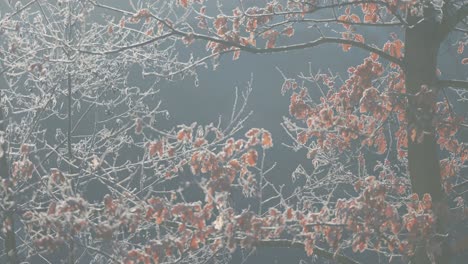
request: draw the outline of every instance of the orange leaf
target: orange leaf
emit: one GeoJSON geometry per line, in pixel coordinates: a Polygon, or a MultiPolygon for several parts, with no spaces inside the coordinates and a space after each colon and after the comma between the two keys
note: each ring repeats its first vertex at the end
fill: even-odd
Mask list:
{"type": "Polygon", "coordinates": [[[416,141],[417,131],[415,128],[411,130],[411,139],[414,143],[416,141]]]}
{"type": "Polygon", "coordinates": [[[351,14],[350,17],[350,18],[353,22],[358,23],[360,22],[360,18],[356,15],[355,14],[351,14]]]}
{"type": "Polygon", "coordinates": [[[241,168],[241,166],[238,160],[236,159],[234,159],[230,161],[229,164],[232,168],[236,170],[240,170],[241,168]]]}
{"type": "Polygon", "coordinates": [[[255,137],[259,134],[260,130],[257,128],[253,128],[251,129],[247,132],[246,132],[245,136],[250,138],[251,137],[255,137]]]}
{"type": "Polygon", "coordinates": [[[244,162],[250,166],[255,166],[257,161],[258,155],[258,154],[256,150],[250,150],[250,151],[246,153],[242,156],[244,161],[244,162]]]}
{"type": "Polygon", "coordinates": [[[235,50],[233,54],[233,60],[238,60],[240,56],[240,50],[235,50]]]}
{"type": "Polygon", "coordinates": [[[313,254],[314,250],[314,242],[313,240],[309,238],[310,239],[306,239],[304,244],[305,246],[305,250],[307,255],[310,256],[313,254]]]}
{"type": "Polygon", "coordinates": [[[306,144],[308,139],[308,135],[306,131],[304,131],[300,132],[297,136],[297,141],[301,143],[302,144],[306,144]]]}
{"type": "Polygon", "coordinates": [[[179,0],[179,4],[183,7],[186,8],[188,5],[188,0],[179,0]]]}
{"type": "Polygon", "coordinates": [[[268,49],[274,48],[275,46],[276,41],[276,37],[270,37],[267,42],[266,47],[268,49]]]}
{"type": "Polygon", "coordinates": [[[289,27],[287,28],[284,30],[283,30],[282,34],[287,35],[285,36],[292,37],[294,34],[294,29],[293,27],[289,27]]]}
{"type": "Polygon", "coordinates": [[[355,40],[355,41],[363,43],[365,42],[365,40],[363,36],[364,35],[359,34],[355,34],[354,38],[355,40]]]}
{"type": "Polygon", "coordinates": [[[195,235],[193,235],[190,243],[190,249],[195,250],[199,248],[198,241],[198,240],[195,235]]]}
{"type": "Polygon", "coordinates": [[[348,52],[351,48],[351,45],[347,44],[342,44],[342,48],[344,52],[348,52]]]}
{"type": "Polygon", "coordinates": [[[460,41],[458,47],[457,52],[458,54],[462,54],[464,51],[464,43],[460,41]]]}
{"type": "Polygon", "coordinates": [[[267,131],[264,131],[262,134],[262,147],[266,149],[267,148],[269,148],[273,146],[271,134],[267,131]]]}
{"type": "Polygon", "coordinates": [[[384,154],[387,149],[387,143],[384,137],[382,136],[383,137],[379,137],[379,138],[376,143],[377,143],[377,150],[378,154],[384,154]]]}
{"type": "Polygon", "coordinates": [[[287,220],[291,220],[293,217],[293,210],[290,206],[286,211],[286,216],[287,220]]]}
{"type": "Polygon", "coordinates": [[[151,142],[149,145],[149,153],[151,157],[155,156],[157,153],[160,158],[163,154],[164,150],[164,146],[162,141],[159,141],[155,142],[151,142]]]}

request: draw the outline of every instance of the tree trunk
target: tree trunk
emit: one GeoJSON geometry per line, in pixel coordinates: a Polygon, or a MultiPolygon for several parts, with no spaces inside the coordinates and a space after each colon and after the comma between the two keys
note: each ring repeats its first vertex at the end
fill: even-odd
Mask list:
{"type": "MultiPolygon", "coordinates": [[[[436,102],[438,91],[436,84],[437,57],[441,41],[439,37],[440,24],[430,10],[425,10],[425,18],[422,23],[419,17],[409,17],[407,22],[414,27],[406,29],[405,38],[405,67],[406,87],[409,100],[409,105],[407,110],[408,130],[408,169],[411,180],[413,194],[417,193],[420,198],[426,193],[431,195],[436,215],[437,232],[443,234],[445,230],[442,208],[446,208],[444,193],[442,185],[438,152],[439,148],[436,142],[435,130],[432,122],[434,114],[432,105],[436,102]],[[423,85],[432,91],[425,102],[421,103],[417,95],[423,85]],[[419,132],[414,138],[414,129],[419,132]],[[418,140],[419,133],[424,133],[418,140]]],[[[423,264],[432,262],[427,253],[434,249],[427,249],[427,245],[422,244],[417,247],[412,263],[423,264]]],[[[435,253],[435,262],[442,264],[450,263],[450,254],[447,250],[446,241],[442,241],[441,253],[435,253]]]]}

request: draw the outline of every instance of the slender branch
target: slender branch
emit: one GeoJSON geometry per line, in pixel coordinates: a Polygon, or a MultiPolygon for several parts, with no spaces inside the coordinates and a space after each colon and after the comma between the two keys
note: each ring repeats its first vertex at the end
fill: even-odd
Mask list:
{"type": "Polygon", "coordinates": [[[356,22],[346,20],[331,18],[328,18],[324,19],[307,19],[287,21],[288,22],[295,22],[295,23],[299,22],[326,23],[334,23],[351,25],[358,26],[380,27],[395,27],[402,26],[405,24],[398,22],[377,23],[356,22]]]}
{"type": "MultiPolygon", "coordinates": [[[[70,176],[74,172],[72,164],[74,165],[72,147],[72,123],[73,125],[72,116],[72,110],[73,104],[72,89],[73,91],[72,82],[72,77],[69,67],[68,70],[67,81],[67,85],[68,95],[67,93],[68,101],[68,110],[67,117],[68,121],[67,138],[67,144],[69,159],[70,159],[69,172],[70,176]]],[[[67,44],[71,45],[73,38],[72,11],[71,7],[71,3],[68,3],[68,26],[67,24],[68,31],[67,44]]],[[[74,239],[72,235],[69,241],[69,248],[68,263],[73,264],[75,261],[75,253],[74,255],[75,248],[75,244],[74,239]]],[[[74,191],[74,182],[73,179],[71,185],[71,190],[74,191]]],[[[70,60],[70,56],[67,52],[68,59],[70,60]]]]}
{"type": "Polygon", "coordinates": [[[7,16],[2,20],[5,21],[16,15],[21,13],[23,11],[28,8],[33,4],[39,0],[33,0],[31,1],[24,5],[24,6],[13,13],[7,16]]]}
{"type": "Polygon", "coordinates": [[[385,7],[389,9],[391,13],[396,19],[400,21],[402,25],[408,26],[408,24],[403,17],[396,12],[392,11],[390,4],[384,1],[364,0],[357,1],[339,2],[328,5],[318,6],[312,3],[302,2],[302,4],[311,6],[311,10],[305,12],[303,11],[289,11],[275,12],[263,14],[249,14],[243,13],[247,17],[259,17],[275,15],[276,16],[281,16],[299,14],[310,14],[315,13],[321,10],[332,9],[349,6],[353,6],[361,4],[373,4],[385,7]]]}
{"type": "MultiPolygon", "coordinates": [[[[4,219],[0,219],[0,225],[3,229],[3,224],[8,223],[10,228],[6,228],[4,244],[4,249],[6,253],[7,257],[7,263],[12,264],[19,263],[17,255],[16,237],[15,236],[14,219],[11,210],[6,210],[8,211],[3,211],[2,218],[4,219]]],[[[2,148],[2,152],[0,155],[0,179],[6,179],[10,178],[10,173],[8,165],[7,156],[6,144],[2,144],[0,141],[0,148],[2,148]]],[[[0,132],[3,134],[4,130],[3,124],[5,119],[3,115],[2,109],[0,107],[0,132]]],[[[9,194],[3,202],[10,202],[9,194]]]]}
{"type": "Polygon", "coordinates": [[[326,37],[322,37],[317,40],[305,43],[287,46],[283,46],[274,48],[266,49],[253,48],[249,47],[237,46],[242,50],[248,51],[248,52],[261,54],[262,53],[273,53],[304,49],[315,47],[320,45],[329,43],[344,44],[349,45],[371,52],[378,54],[381,57],[391,62],[403,67],[403,62],[399,59],[388,54],[380,49],[372,47],[363,43],[351,40],[344,39],[338,38],[326,37]]]}
{"type": "Polygon", "coordinates": [[[464,80],[439,80],[438,79],[437,84],[440,88],[447,87],[460,88],[468,91],[468,81],[464,80]]]}
{"type": "Polygon", "coordinates": [[[86,245],[82,243],[78,242],[80,246],[81,246],[88,250],[98,254],[102,255],[110,260],[115,263],[120,263],[120,261],[102,250],[101,250],[97,248],[91,247],[93,246],[86,245]]]}
{"type": "Polygon", "coordinates": [[[468,180],[465,181],[453,186],[454,191],[455,190],[460,189],[463,187],[468,186],[468,180]]]}
{"type": "MultiPolygon", "coordinates": [[[[263,247],[264,248],[298,248],[304,250],[305,244],[301,242],[287,239],[273,239],[269,240],[262,240],[256,241],[254,245],[259,248],[263,247]]],[[[314,246],[314,252],[317,256],[322,257],[328,259],[334,259],[337,263],[346,264],[358,264],[360,263],[344,255],[338,254],[335,252],[331,252],[316,246],[314,246]]],[[[175,229],[179,227],[180,223],[173,221],[166,221],[162,224],[169,228],[173,228],[175,229]]],[[[194,229],[191,225],[186,227],[190,229],[194,229]]]]}
{"type": "MultiPolygon", "coordinates": [[[[68,121],[67,138],[67,143],[68,153],[71,163],[73,159],[72,144],[72,116],[72,106],[73,102],[72,95],[72,78],[70,73],[68,73],[67,83],[68,89],[68,96],[67,94],[68,100],[68,108],[67,117],[68,121]]],[[[72,175],[72,171],[68,172],[72,175]]],[[[71,166],[70,169],[71,170],[71,166]]]]}
{"type": "MultiPolygon", "coordinates": [[[[262,240],[255,243],[255,246],[259,247],[282,248],[299,248],[304,249],[304,244],[300,242],[293,241],[285,239],[280,239],[276,240],[262,240]]],[[[326,250],[316,246],[314,248],[314,254],[321,257],[334,260],[338,263],[345,264],[358,264],[360,263],[352,259],[343,255],[334,253],[326,250]]]]}
{"type": "Polygon", "coordinates": [[[403,61],[387,53],[380,49],[373,47],[361,42],[345,39],[329,37],[321,37],[313,41],[299,44],[285,46],[281,46],[273,48],[258,48],[251,46],[244,46],[238,43],[233,42],[205,35],[199,34],[195,34],[187,33],[180,31],[176,29],[172,29],[175,34],[180,35],[186,37],[192,37],[195,39],[215,42],[230,47],[235,47],[240,49],[240,50],[255,54],[264,54],[275,53],[306,49],[316,47],[323,44],[333,43],[340,44],[350,45],[367,51],[372,52],[389,61],[398,65],[403,68],[403,61]]]}
{"type": "Polygon", "coordinates": [[[78,50],[79,52],[88,54],[97,55],[109,55],[125,51],[131,49],[145,46],[152,43],[156,42],[160,40],[165,39],[175,34],[171,32],[172,33],[163,34],[163,35],[152,38],[146,41],[127,46],[121,47],[113,50],[102,52],[98,52],[83,50],[78,50]]]}

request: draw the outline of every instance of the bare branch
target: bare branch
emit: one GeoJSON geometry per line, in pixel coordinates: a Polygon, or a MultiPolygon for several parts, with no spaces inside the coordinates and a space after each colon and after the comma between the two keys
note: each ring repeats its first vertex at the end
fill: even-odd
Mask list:
{"type": "MultiPolygon", "coordinates": [[[[332,43],[349,45],[371,52],[378,54],[381,57],[391,62],[403,67],[403,61],[395,57],[394,57],[380,49],[373,47],[361,42],[345,39],[329,37],[322,37],[310,42],[299,44],[270,48],[258,48],[251,46],[245,46],[241,44],[202,34],[190,32],[185,32],[177,29],[165,21],[151,14],[151,17],[159,21],[169,28],[173,34],[194,39],[209,41],[222,44],[228,47],[235,47],[247,52],[257,54],[264,54],[284,52],[305,49],[315,47],[323,44],[332,43]]],[[[137,44],[130,46],[121,48],[110,52],[112,53],[130,49],[134,47],[140,47],[158,40],[168,37],[170,33],[153,39],[146,42],[137,44]]],[[[127,15],[132,14],[129,12],[100,4],[87,0],[97,7],[99,7],[127,15]]],[[[357,4],[360,2],[354,2],[351,4],[357,4]]],[[[375,2],[373,1],[362,1],[365,2],[375,2]]],[[[374,1],[376,2],[383,4],[379,1],[374,1]]]]}
{"type": "Polygon", "coordinates": [[[332,43],[349,45],[377,54],[381,57],[385,59],[402,67],[404,66],[403,61],[397,58],[392,56],[380,49],[367,45],[367,44],[351,40],[338,38],[326,37],[322,37],[310,42],[299,44],[284,46],[277,47],[273,48],[258,48],[251,46],[244,46],[240,44],[204,35],[200,34],[190,34],[175,30],[175,33],[179,35],[186,36],[191,36],[195,39],[210,41],[222,44],[228,46],[236,47],[243,51],[256,54],[266,54],[283,52],[306,49],[316,47],[323,44],[332,43]]]}
{"type": "MultiPolygon", "coordinates": [[[[265,240],[259,241],[255,243],[256,246],[278,248],[297,248],[304,249],[304,244],[300,242],[283,239],[279,239],[277,240],[265,240]]],[[[328,259],[333,259],[339,263],[346,264],[358,264],[360,263],[352,259],[343,255],[330,252],[324,249],[314,246],[314,253],[321,257],[328,259]]]]}
{"type": "Polygon", "coordinates": [[[171,33],[164,34],[160,36],[154,37],[146,41],[139,43],[134,44],[127,46],[126,46],[113,50],[101,52],[90,51],[84,50],[78,50],[79,52],[87,54],[98,55],[108,55],[117,53],[125,51],[131,49],[145,46],[163,39],[165,39],[175,34],[171,32],[171,33]]]}
{"type": "Polygon", "coordinates": [[[468,90],[468,81],[462,80],[439,80],[438,79],[437,84],[440,88],[451,87],[458,89],[461,89],[468,90]]]}

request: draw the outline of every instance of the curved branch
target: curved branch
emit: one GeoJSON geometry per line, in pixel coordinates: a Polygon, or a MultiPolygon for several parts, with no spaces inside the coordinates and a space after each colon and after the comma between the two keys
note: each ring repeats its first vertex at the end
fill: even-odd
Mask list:
{"type": "Polygon", "coordinates": [[[191,36],[195,39],[199,39],[219,43],[227,46],[239,48],[240,50],[256,54],[262,54],[284,52],[305,49],[315,47],[323,44],[332,43],[349,45],[377,54],[381,57],[385,59],[402,67],[404,66],[403,61],[387,53],[380,49],[373,47],[361,42],[345,39],[329,37],[321,37],[313,41],[304,43],[286,46],[282,46],[273,48],[258,48],[251,46],[244,46],[240,44],[204,35],[198,34],[189,34],[182,32],[176,30],[175,34],[187,36],[191,36]]]}
{"type": "MultiPolygon", "coordinates": [[[[259,247],[282,248],[297,248],[304,249],[304,244],[299,242],[295,242],[290,240],[284,239],[279,239],[277,240],[263,240],[255,242],[255,246],[259,247]]],[[[314,249],[314,254],[321,257],[328,259],[334,259],[337,263],[346,264],[358,264],[360,263],[350,258],[340,254],[336,254],[315,246],[314,249]]]]}
{"type": "MultiPolygon", "coordinates": [[[[151,17],[157,20],[170,29],[171,33],[179,36],[201,40],[210,41],[224,45],[228,47],[235,47],[247,52],[257,54],[283,52],[311,48],[322,44],[331,43],[350,45],[374,53],[387,60],[398,65],[403,68],[403,61],[398,58],[394,57],[380,49],[370,46],[360,42],[346,39],[327,37],[322,37],[310,42],[300,44],[270,48],[258,48],[251,46],[244,46],[239,43],[229,41],[218,38],[196,33],[191,33],[182,31],[175,28],[163,20],[151,14],[151,17]]],[[[95,6],[128,15],[133,13],[127,11],[118,9],[97,3],[96,3],[91,0],[87,0],[95,6]]],[[[111,52],[116,52],[133,48],[129,46],[130,47],[123,47],[111,52]]],[[[140,43],[135,45],[137,47],[144,46],[140,43]]],[[[147,42],[152,42],[157,41],[153,39],[147,42]]],[[[170,36],[165,36],[163,37],[156,40],[158,40],[170,36]]]]}

